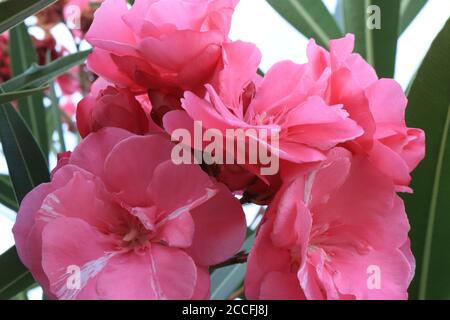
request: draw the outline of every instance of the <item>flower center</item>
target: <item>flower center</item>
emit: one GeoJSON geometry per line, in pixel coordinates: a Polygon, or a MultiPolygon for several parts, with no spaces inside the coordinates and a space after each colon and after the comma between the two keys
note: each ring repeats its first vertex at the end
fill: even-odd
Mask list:
{"type": "Polygon", "coordinates": [[[137,217],[131,217],[127,216],[118,229],[116,229],[114,233],[117,235],[119,243],[119,247],[126,250],[133,250],[147,247],[155,236],[155,232],[152,230],[148,230],[143,224],[137,217]]]}

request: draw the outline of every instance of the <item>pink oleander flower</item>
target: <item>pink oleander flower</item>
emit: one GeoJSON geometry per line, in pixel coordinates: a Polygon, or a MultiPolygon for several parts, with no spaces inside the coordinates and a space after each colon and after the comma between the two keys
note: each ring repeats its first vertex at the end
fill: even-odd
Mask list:
{"type": "Polygon", "coordinates": [[[125,0],[106,0],[96,12],[94,20],[86,38],[95,49],[88,59],[88,65],[91,70],[113,83],[131,88],[142,93],[148,91],[180,97],[184,90],[194,90],[210,80],[221,63],[221,45],[228,40],[228,33],[230,28],[231,16],[238,0],[137,0],[129,11],[125,0]]]}
{"type": "Polygon", "coordinates": [[[249,257],[245,285],[246,296],[250,299],[406,299],[408,286],[414,274],[415,262],[410,249],[408,234],[409,226],[402,200],[395,194],[395,187],[390,178],[381,173],[363,156],[353,156],[345,149],[337,148],[330,151],[327,160],[309,174],[300,176],[290,184],[283,187],[269,208],[249,257]]]}
{"type": "Polygon", "coordinates": [[[415,262],[410,249],[408,236],[409,226],[402,200],[395,194],[395,187],[391,179],[380,172],[364,157],[360,155],[352,156],[349,151],[342,148],[335,148],[329,152],[327,160],[308,174],[299,176],[291,183],[283,186],[270,206],[259,231],[249,257],[245,282],[245,294],[248,299],[406,299],[408,287],[414,273],[415,262]]]}
{"type": "Polygon", "coordinates": [[[422,129],[408,128],[405,122],[405,111],[407,104],[407,100],[400,85],[392,79],[378,79],[374,69],[358,54],[352,53],[354,46],[354,36],[350,34],[343,38],[330,41],[330,52],[316,45],[315,41],[311,40],[308,47],[308,76],[323,84],[325,80],[326,86],[323,96],[328,104],[342,104],[352,119],[356,121],[364,130],[365,134],[345,146],[355,153],[366,155],[375,166],[394,180],[398,191],[409,191],[410,173],[424,157],[425,151],[425,136],[422,129]]]}
{"type": "Polygon", "coordinates": [[[53,174],[51,182],[39,186],[26,196],[21,205],[13,231],[19,256],[50,298],[65,299],[206,299],[209,294],[209,278],[208,267],[224,261],[234,255],[241,247],[246,231],[245,217],[239,203],[224,186],[214,181],[196,165],[174,165],[170,157],[173,144],[162,135],[137,136],[119,128],[105,128],[86,137],[70,156],[53,174]],[[74,268],[79,268],[79,286],[70,281],[74,268]]]}
{"type": "MultiPolygon", "coordinates": [[[[192,119],[201,120],[205,128],[215,128],[221,130],[241,128],[265,129],[279,133],[280,141],[278,153],[281,159],[289,162],[282,167],[291,167],[291,163],[304,163],[324,160],[324,152],[337,145],[343,145],[354,153],[364,155],[383,172],[394,179],[397,191],[409,191],[410,173],[423,158],[425,152],[424,133],[421,129],[407,128],[405,121],[405,111],[407,100],[401,88],[393,79],[378,79],[373,68],[358,55],[352,53],[354,39],[351,34],[344,38],[330,42],[330,53],[319,47],[311,40],[308,49],[309,63],[300,65],[287,61],[279,62],[271,68],[262,80],[255,74],[260,58],[259,51],[253,45],[240,42],[230,43],[223,46],[224,68],[207,88],[207,94],[205,98],[190,92],[185,93],[182,106],[192,119]]],[[[174,124],[189,127],[185,117],[177,110],[166,115],[165,127],[173,131],[174,124]]]]}
{"type": "MultiPolygon", "coordinates": [[[[191,119],[202,121],[202,126],[206,129],[219,129],[225,137],[227,129],[253,129],[257,131],[265,130],[270,134],[279,135],[279,146],[268,145],[268,149],[284,160],[296,163],[314,162],[326,159],[323,153],[340,143],[355,139],[365,133],[349,116],[342,104],[328,105],[322,96],[326,88],[324,84],[314,81],[308,75],[307,65],[300,65],[287,61],[278,63],[269,70],[262,80],[256,73],[261,57],[259,50],[252,44],[237,41],[223,45],[224,68],[211,84],[206,85],[207,92],[206,97],[199,96],[191,92],[186,92],[182,101],[182,106],[191,119]]],[[[189,123],[180,111],[171,111],[166,116],[164,122],[169,131],[179,126],[189,127],[189,123]]],[[[259,140],[258,136],[248,138],[259,140]]]]}
{"type": "Polygon", "coordinates": [[[80,135],[84,137],[91,133],[105,127],[115,127],[125,129],[136,134],[144,134],[149,132],[149,125],[151,121],[149,117],[151,109],[147,111],[128,89],[114,86],[100,77],[92,86],[90,94],[80,101],[77,108],[77,124],[80,135]]]}

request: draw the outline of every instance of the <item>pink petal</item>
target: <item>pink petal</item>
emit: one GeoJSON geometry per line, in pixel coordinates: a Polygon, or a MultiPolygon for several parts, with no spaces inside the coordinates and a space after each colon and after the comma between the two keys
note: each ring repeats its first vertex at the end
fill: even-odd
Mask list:
{"type": "Polygon", "coordinates": [[[287,125],[289,126],[289,139],[297,141],[307,145],[316,147],[323,150],[329,149],[338,144],[361,136],[365,132],[352,119],[348,118],[348,114],[342,109],[342,106],[327,106],[322,99],[317,97],[314,97],[307,100],[307,102],[297,108],[293,109],[289,114],[289,121],[287,125]]]}
{"type": "Polygon", "coordinates": [[[106,159],[104,165],[106,175],[105,180],[110,190],[115,192],[119,198],[129,206],[144,207],[152,205],[147,189],[157,165],[163,161],[170,159],[171,152],[173,144],[160,135],[151,135],[149,136],[134,136],[122,141],[114,147],[106,159]]]}
{"type": "Polygon", "coordinates": [[[38,211],[37,220],[50,221],[62,217],[70,217],[77,218],[84,221],[90,225],[105,233],[110,231],[110,226],[118,224],[123,214],[123,209],[116,205],[108,199],[103,184],[97,179],[86,172],[80,170],[73,173],[72,179],[60,188],[47,195],[38,211]],[[77,202],[72,200],[77,198],[77,202]]]}
{"type": "Polygon", "coordinates": [[[191,215],[188,211],[183,211],[185,212],[180,213],[176,218],[169,220],[163,222],[162,226],[159,227],[158,234],[156,240],[167,245],[171,247],[178,248],[188,248],[192,244],[195,227],[195,223],[191,215]]]}
{"type": "Polygon", "coordinates": [[[100,8],[96,11],[94,20],[86,36],[86,39],[95,46],[106,50],[110,50],[125,53],[129,53],[133,51],[133,47],[135,47],[136,43],[135,39],[126,24],[122,20],[122,16],[128,12],[127,3],[121,0],[107,0],[102,3],[100,8]]]}
{"type": "Polygon", "coordinates": [[[60,299],[98,299],[95,289],[95,284],[96,278],[114,254],[112,250],[114,246],[111,240],[85,222],[81,220],[73,218],[61,218],[53,221],[44,228],[42,236],[42,262],[43,268],[50,282],[51,291],[60,299]],[[68,286],[72,274],[69,271],[71,266],[78,267],[81,272],[80,277],[80,289],[75,289],[68,286]]]}
{"type": "Polygon", "coordinates": [[[208,266],[217,264],[229,258],[239,251],[245,238],[246,228],[245,216],[238,200],[222,185],[220,185],[220,191],[212,199],[191,211],[192,216],[195,224],[195,231],[192,246],[186,250],[200,266],[208,266]]]}
{"type": "Polygon", "coordinates": [[[131,77],[126,73],[119,69],[119,68],[115,63],[110,53],[95,46],[92,52],[88,57],[87,62],[88,69],[106,79],[110,82],[118,85],[125,86],[129,87],[135,90],[139,88],[133,81],[132,77],[131,77]]]}
{"type": "Polygon", "coordinates": [[[203,267],[197,267],[197,281],[194,293],[191,299],[194,300],[208,300],[210,295],[210,275],[208,269],[203,267]]]}
{"type": "Polygon", "coordinates": [[[220,89],[221,96],[226,104],[237,106],[239,103],[239,98],[245,86],[256,77],[257,73],[256,73],[261,60],[261,53],[257,47],[253,44],[239,41],[223,44],[223,60],[224,65],[223,69],[219,74],[218,84],[216,87],[220,89]]]}
{"type": "Polygon", "coordinates": [[[261,285],[259,300],[305,300],[305,297],[301,288],[300,288],[298,280],[294,273],[269,272],[264,278],[261,285]]]}
{"type": "MultiPolygon", "coordinates": [[[[220,33],[213,31],[203,33],[187,30],[183,30],[171,34],[160,38],[160,39],[149,37],[141,40],[138,49],[142,55],[143,58],[156,66],[170,70],[177,70],[184,66],[189,61],[193,59],[197,56],[209,45],[213,43],[221,44],[223,38],[220,33]],[[182,56],[178,53],[182,51],[182,56]]],[[[206,61],[204,62],[207,64],[210,62],[206,61]]]]}
{"type": "Polygon", "coordinates": [[[377,123],[394,124],[401,126],[405,126],[405,111],[407,103],[407,100],[402,88],[395,80],[389,79],[381,79],[373,84],[365,91],[370,104],[370,109],[374,118],[377,123]]]}
{"type": "Polygon", "coordinates": [[[97,284],[98,295],[101,299],[158,300],[174,300],[189,299],[193,296],[197,278],[197,269],[191,258],[182,251],[178,249],[174,249],[154,244],[146,253],[137,254],[132,252],[120,255],[111,260],[111,261],[99,277],[97,284]]]}
{"type": "Polygon", "coordinates": [[[149,192],[154,200],[156,205],[170,215],[181,208],[187,211],[192,209],[200,205],[208,200],[216,193],[214,185],[209,176],[197,165],[184,164],[176,165],[170,159],[156,166],[149,188],[149,192]],[[179,183],[183,180],[183,184],[179,183]]]}
{"type": "MultiPolygon", "coordinates": [[[[271,240],[270,235],[272,222],[268,219],[261,227],[257,235],[257,238],[250,252],[247,262],[247,268],[245,280],[245,290],[246,298],[252,300],[260,299],[261,293],[261,285],[266,275],[271,272],[280,272],[284,274],[291,272],[290,264],[291,260],[289,249],[282,249],[274,246],[271,240]]],[[[295,275],[295,270],[293,274],[295,275]]]]}
{"type": "Polygon", "coordinates": [[[333,262],[338,272],[334,275],[334,280],[340,292],[344,294],[350,294],[354,295],[356,299],[367,300],[402,300],[407,299],[407,290],[411,276],[409,263],[405,257],[399,249],[392,248],[381,251],[372,251],[366,255],[360,255],[355,252],[347,251],[343,251],[337,252],[333,262]],[[379,289],[368,286],[368,281],[370,274],[370,267],[373,266],[379,268],[380,282],[380,287],[379,289]]]}
{"type": "Polygon", "coordinates": [[[333,73],[330,84],[330,90],[331,94],[330,103],[334,105],[337,104],[342,104],[353,120],[364,129],[364,134],[362,138],[368,139],[372,137],[375,131],[375,122],[369,106],[369,102],[362,88],[357,84],[355,79],[350,70],[346,69],[341,69],[333,73]]]}
{"type": "Polygon", "coordinates": [[[77,166],[88,171],[94,175],[99,177],[103,177],[104,171],[104,162],[107,157],[116,144],[123,140],[133,135],[125,130],[117,128],[106,128],[96,133],[85,138],[77,147],[72,154],[69,163],[77,166]]]}

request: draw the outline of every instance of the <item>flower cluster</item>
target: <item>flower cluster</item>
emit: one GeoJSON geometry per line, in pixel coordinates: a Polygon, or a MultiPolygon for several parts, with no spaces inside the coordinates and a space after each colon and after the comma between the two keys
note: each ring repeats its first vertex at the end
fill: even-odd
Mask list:
{"type": "Polygon", "coordinates": [[[130,7],[125,0],[105,0],[96,12],[86,39],[93,47],[87,66],[99,76],[77,108],[77,125],[83,140],[73,152],[62,154],[49,182],[39,186],[25,197],[21,205],[14,231],[19,256],[51,299],[206,299],[209,295],[209,268],[235,260],[245,238],[246,224],[242,203],[252,203],[269,206],[257,230],[256,238],[247,260],[245,296],[250,299],[405,299],[416,267],[408,236],[409,226],[403,202],[396,192],[410,192],[410,174],[424,157],[424,133],[421,129],[408,128],[405,122],[406,97],[395,80],[378,78],[372,67],[353,51],[354,35],[330,41],[328,51],[311,40],[307,48],[308,62],[303,65],[281,60],[262,76],[258,69],[262,55],[254,44],[229,39],[228,34],[237,0],[138,0],[130,7]],[[213,148],[202,140],[189,144],[174,138],[182,130],[197,138],[196,128],[200,124],[200,136],[219,143],[213,148]],[[266,176],[261,169],[268,164],[262,160],[248,161],[263,151],[277,159],[277,171],[266,176]],[[190,164],[174,160],[174,148],[181,145],[190,164]],[[198,154],[210,160],[224,154],[232,162],[210,161],[198,162],[198,154]],[[255,145],[261,147],[256,155],[250,147],[255,145]],[[273,138],[265,140],[260,133],[273,138]]]}

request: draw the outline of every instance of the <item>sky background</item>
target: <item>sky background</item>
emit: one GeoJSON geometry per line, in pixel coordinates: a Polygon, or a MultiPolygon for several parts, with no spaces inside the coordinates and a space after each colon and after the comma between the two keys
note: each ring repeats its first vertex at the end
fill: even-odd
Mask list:
{"type": "MultiPolygon", "coordinates": [[[[263,55],[261,66],[262,70],[267,70],[275,63],[281,60],[291,60],[297,63],[306,63],[306,46],[308,40],[273,10],[265,0],[241,0],[236,9],[234,16],[230,35],[231,39],[253,42],[259,47],[263,55]]],[[[450,15],[450,0],[429,0],[426,6],[400,38],[397,51],[395,79],[406,89],[412,77],[417,70],[431,43],[437,34],[442,28],[450,15]]],[[[15,213],[0,205],[0,254],[10,248],[14,243],[11,230],[14,222],[15,213]]],[[[70,34],[62,27],[57,27],[53,32],[58,41],[70,50],[75,50],[70,40],[70,34]]],[[[29,299],[41,299],[42,292],[38,289],[29,292],[29,299]]],[[[334,12],[337,0],[323,0],[330,11],[334,12]]],[[[4,159],[0,154],[0,173],[7,173],[7,167],[4,159]]],[[[257,210],[253,207],[246,208],[250,220],[257,210]]],[[[68,146],[71,150],[75,145],[75,140],[68,135],[68,146]]]]}

